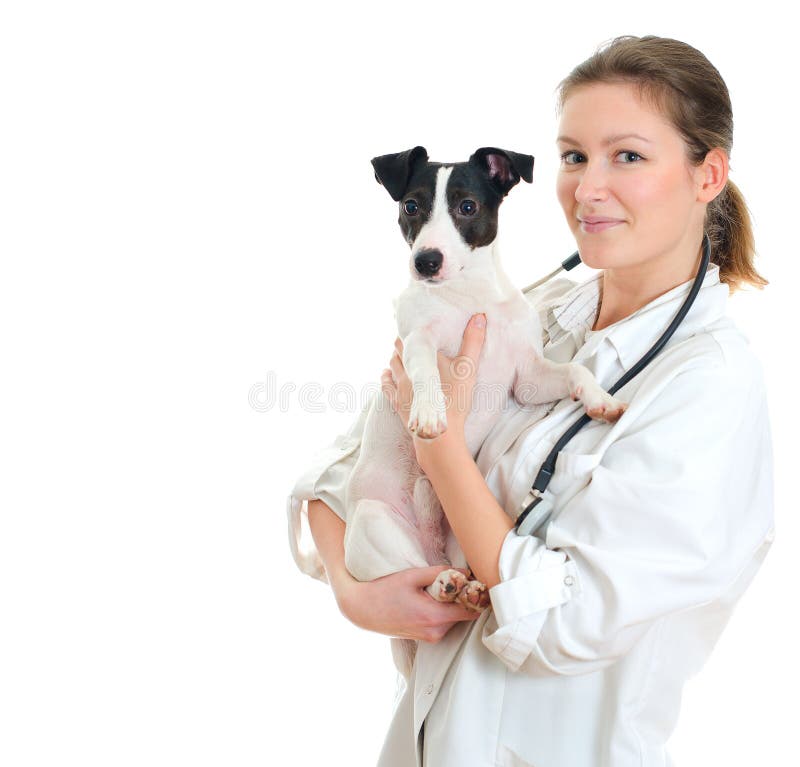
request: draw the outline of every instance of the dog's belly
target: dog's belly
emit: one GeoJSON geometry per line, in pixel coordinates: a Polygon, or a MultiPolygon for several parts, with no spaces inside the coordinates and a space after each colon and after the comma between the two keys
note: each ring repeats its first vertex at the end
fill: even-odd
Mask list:
{"type": "MultiPolygon", "coordinates": [[[[501,412],[478,411],[473,411],[466,419],[464,428],[465,436],[465,441],[472,456],[475,458],[481,446],[489,433],[501,415],[501,412]]],[[[504,408],[508,401],[506,396],[504,408]]]]}
{"type": "Polygon", "coordinates": [[[534,353],[527,323],[511,322],[489,314],[486,335],[479,362],[472,398],[472,409],[465,422],[465,438],[471,454],[475,456],[486,437],[508,406],[516,371],[523,355],[534,353]]]}
{"type": "Polygon", "coordinates": [[[392,409],[387,399],[381,393],[372,405],[366,419],[359,458],[351,474],[346,493],[345,565],[356,580],[369,581],[410,567],[423,567],[429,564],[425,544],[418,523],[414,492],[415,482],[424,475],[416,460],[412,439],[401,419],[392,409]]]}
{"type": "Polygon", "coordinates": [[[365,422],[359,458],[352,472],[347,489],[346,505],[349,510],[362,498],[379,499],[391,505],[397,512],[413,524],[415,520],[412,495],[414,483],[422,473],[416,459],[411,436],[399,416],[394,412],[385,396],[381,394],[375,399],[365,422]]]}

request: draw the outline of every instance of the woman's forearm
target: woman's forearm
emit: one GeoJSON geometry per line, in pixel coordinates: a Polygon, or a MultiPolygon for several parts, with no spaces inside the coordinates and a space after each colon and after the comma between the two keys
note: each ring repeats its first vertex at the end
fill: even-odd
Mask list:
{"type": "Polygon", "coordinates": [[[436,439],[421,446],[421,450],[426,450],[424,469],[442,505],[446,517],[474,575],[490,588],[500,582],[499,567],[500,549],[505,538],[514,525],[512,521],[495,499],[462,439],[458,439],[448,431],[436,439]]]}
{"type": "Polygon", "coordinates": [[[310,529],[329,581],[341,610],[342,604],[342,599],[348,586],[356,581],[350,574],[345,565],[344,558],[344,537],[346,525],[334,511],[322,501],[317,499],[308,502],[308,516],[310,529]]]}

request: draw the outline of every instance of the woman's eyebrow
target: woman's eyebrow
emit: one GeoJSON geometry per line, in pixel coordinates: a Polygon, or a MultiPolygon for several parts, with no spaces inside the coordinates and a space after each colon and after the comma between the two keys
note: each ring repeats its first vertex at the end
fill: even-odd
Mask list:
{"type": "MultiPolygon", "coordinates": [[[[623,134],[610,136],[606,138],[601,143],[606,146],[626,138],[636,138],[647,143],[653,143],[639,134],[631,133],[623,134]]],[[[568,143],[577,145],[581,143],[567,136],[561,135],[555,140],[558,142],[568,143]]]]}

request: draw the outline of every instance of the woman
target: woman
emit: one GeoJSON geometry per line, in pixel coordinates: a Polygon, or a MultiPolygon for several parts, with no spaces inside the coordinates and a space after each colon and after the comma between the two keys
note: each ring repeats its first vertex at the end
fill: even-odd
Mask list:
{"type": "MultiPolygon", "coordinates": [[[[293,551],[302,570],[330,581],[342,612],[357,625],[389,635],[421,639],[411,679],[398,701],[379,762],[380,767],[503,765],[614,767],[669,764],[665,744],[675,725],[683,682],[700,668],[772,542],[772,465],[769,423],[761,368],[725,311],[728,294],[745,284],[766,285],[753,266],[753,238],[745,201],[728,177],[733,118],[727,89],[715,67],[696,49],[672,39],[621,37],[580,65],[560,84],[557,193],[584,264],[602,271],[582,284],[554,281],[528,294],[542,312],[546,357],[583,362],[607,389],[653,344],[681,306],[700,264],[703,232],[711,237],[712,259],[692,309],[657,359],[616,393],[629,407],[617,424],[590,423],[563,449],[549,487],[554,503],[550,524],[536,536],[518,536],[513,528],[519,505],[550,448],[577,416],[577,404],[567,400],[536,411],[511,408],[492,431],[475,460],[464,447],[462,397],[451,397],[446,434],[433,441],[415,440],[416,455],[438,494],[449,523],[475,575],[490,587],[491,608],[477,617],[458,606],[436,603],[422,591],[442,567],[407,570],[366,584],[353,581],[343,565],[343,488],[354,462],[364,415],[298,482],[290,500],[293,551]],[[301,556],[296,537],[304,499],[317,551],[301,556]]],[[[398,343],[382,382],[396,410],[407,415],[411,395],[398,343]]],[[[478,363],[484,329],[475,317],[466,328],[461,353],[478,363]]],[[[443,387],[458,385],[446,357],[439,355],[443,387]]]]}

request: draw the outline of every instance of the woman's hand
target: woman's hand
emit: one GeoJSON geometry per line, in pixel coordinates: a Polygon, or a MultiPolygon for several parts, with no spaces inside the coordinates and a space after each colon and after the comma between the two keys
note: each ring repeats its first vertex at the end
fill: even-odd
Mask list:
{"type": "MultiPolygon", "coordinates": [[[[480,353],[485,339],[486,323],[485,314],[475,314],[465,328],[461,347],[457,356],[452,359],[441,352],[436,353],[442,388],[446,403],[447,432],[433,440],[429,440],[414,436],[414,443],[418,462],[425,470],[425,463],[433,454],[443,451],[454,445],[464,446],[464,423],[471,409],[473,388],[475,383],[480,353]]],[[[406,374],[402,361],[403,343],[397,337],[389,370],[384,370],[381,377],[382,387],[393,408],[407,424],[413,397],[412,383],[406,374]]]]}
{"type": "Polygon", "coordinates": [[[442,638],[455,622],[474,619],[479,614],[458,604],[437,602],[423,589],[435,581],[440,572],[450,568],[444,565],[406,569],[369,582],[358,582],[346,568],[344,550],[345,522],[323,501],[316,499],[308,502],[308,519],[312,535],[340,610],[350,621],[362,628],[393,636],[435,642],[442,638]]]}
{"type": "MultiPolygon", "coordinates": [[[[476,619],[481,614],[454,603],[441,603],[434,599],[423,589],[434,582],[439,573],[450,568],[446,566],[433,566],[407,569],[367,582],[361,582],[351,579],[336,595],[340,610],[352,623],[364,629],[392,636],[429,642],[438,642],[456,622],[476,619]]],[[[469,571],[461,570],[466,576],[469,571]]]]}

